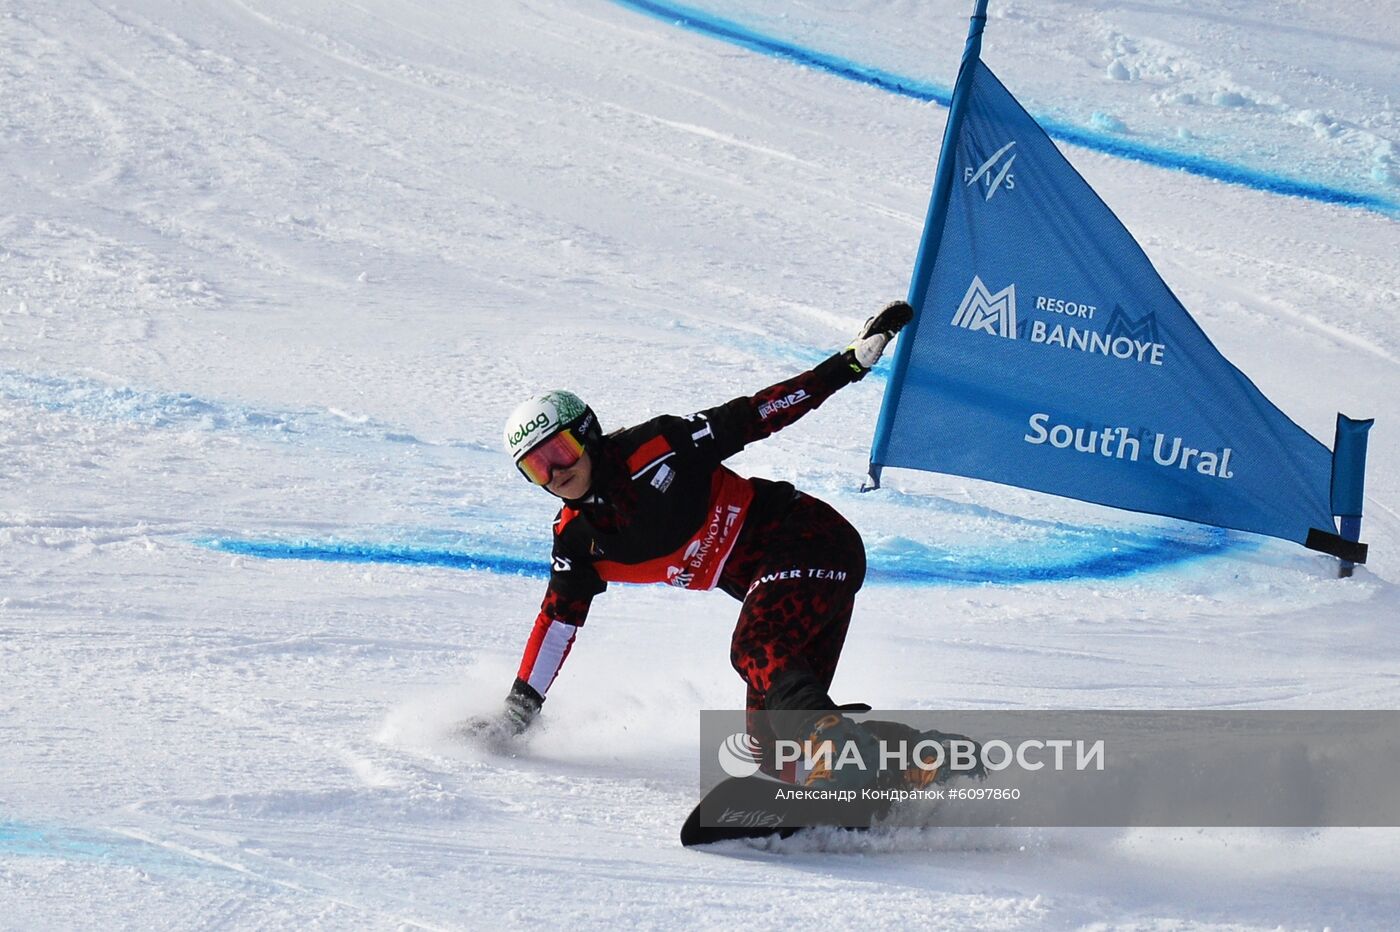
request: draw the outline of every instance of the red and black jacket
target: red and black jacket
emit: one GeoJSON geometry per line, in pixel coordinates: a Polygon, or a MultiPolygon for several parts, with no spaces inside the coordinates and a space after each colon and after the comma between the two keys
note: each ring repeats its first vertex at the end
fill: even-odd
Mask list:
{"type": "Polygon", "coordinates": [[[606,436],[593,455],[593,485],[587,498],[567,502],[555,519],[550,582],[522,659],[516,689],[527,686],[542,698],[560,669],[593,599],[611,582],[644,583],[663,582],[687,589],[721,588],[742,601],[748,581],[723,576],[726,563],[734,553],[762,543],[749,540],[744,532],[786,511],[796,494],[792,484],[738,476],[722,464],[725,459],[792,423],[864,373],[847,352],[833,356],[811,370],[759,392],[686,417],[662,416],[606,436]]]}

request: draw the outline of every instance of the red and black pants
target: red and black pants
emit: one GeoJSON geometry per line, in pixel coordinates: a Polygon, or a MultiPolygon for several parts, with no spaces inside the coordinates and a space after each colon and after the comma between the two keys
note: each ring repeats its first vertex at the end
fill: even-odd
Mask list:
{"type": "Polygon", "coordinates": [[[742,592],[743,603],[731,644],[731,663],[746,683],[750,734],[768,746],[774,737],[764,713],[772,684],[802,681],[824,695],[830,687],[852,615],[855,595],[864,581],[866,565],[865,548],[858,532],[829,504],[799,492],[785,511],[746,531],[724,571],[725,589],[738,596],[742,592]]]}

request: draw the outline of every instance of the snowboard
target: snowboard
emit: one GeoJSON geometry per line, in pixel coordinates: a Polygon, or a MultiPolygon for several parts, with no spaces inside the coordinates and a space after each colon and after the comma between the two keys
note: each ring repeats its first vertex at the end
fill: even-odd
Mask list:
{"type": "MultiPolygon", "coordinates": [[[[691,847],[738,839],[786,838],[806,828],[839,825],[833,818],[833,803],[827,800],[782,797],[783,791],[802,791],[800,787],[759,774],[751,776],[727,778],[712,788],[692,811],[680,830],[681,845],[691,847]]],[[[887,802],[856,802],[841,804],[844,826],[848,830],[863,831],[888,810],[887,802]]]]}

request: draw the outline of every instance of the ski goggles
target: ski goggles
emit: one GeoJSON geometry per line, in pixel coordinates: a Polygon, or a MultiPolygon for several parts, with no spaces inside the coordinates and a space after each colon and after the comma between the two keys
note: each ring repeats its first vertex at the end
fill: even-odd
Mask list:
{"type": "Polygon", "coordinates": [[[584,451],[583,445],[570,428],[558,432],[547,440],[533,448],[518,460],[516,464],[521,473],[532,483],[541,486],[546,486],[552,481],[554,469],[569,469],[579,461],[584,451]]]}

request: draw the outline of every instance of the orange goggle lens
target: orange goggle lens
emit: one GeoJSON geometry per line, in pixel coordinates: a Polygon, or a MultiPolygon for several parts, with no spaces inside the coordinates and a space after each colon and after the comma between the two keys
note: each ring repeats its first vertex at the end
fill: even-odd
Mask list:
{"type": "Polygon", "coordinates": [[[545,486],[552,480],[554,470],[560,468],[570,468],[578,462],[583,452],[583,445],[570,430],[565,429],[531,450],[517,462],[517,467],[528,480],[536,485],[545,486]]]}

